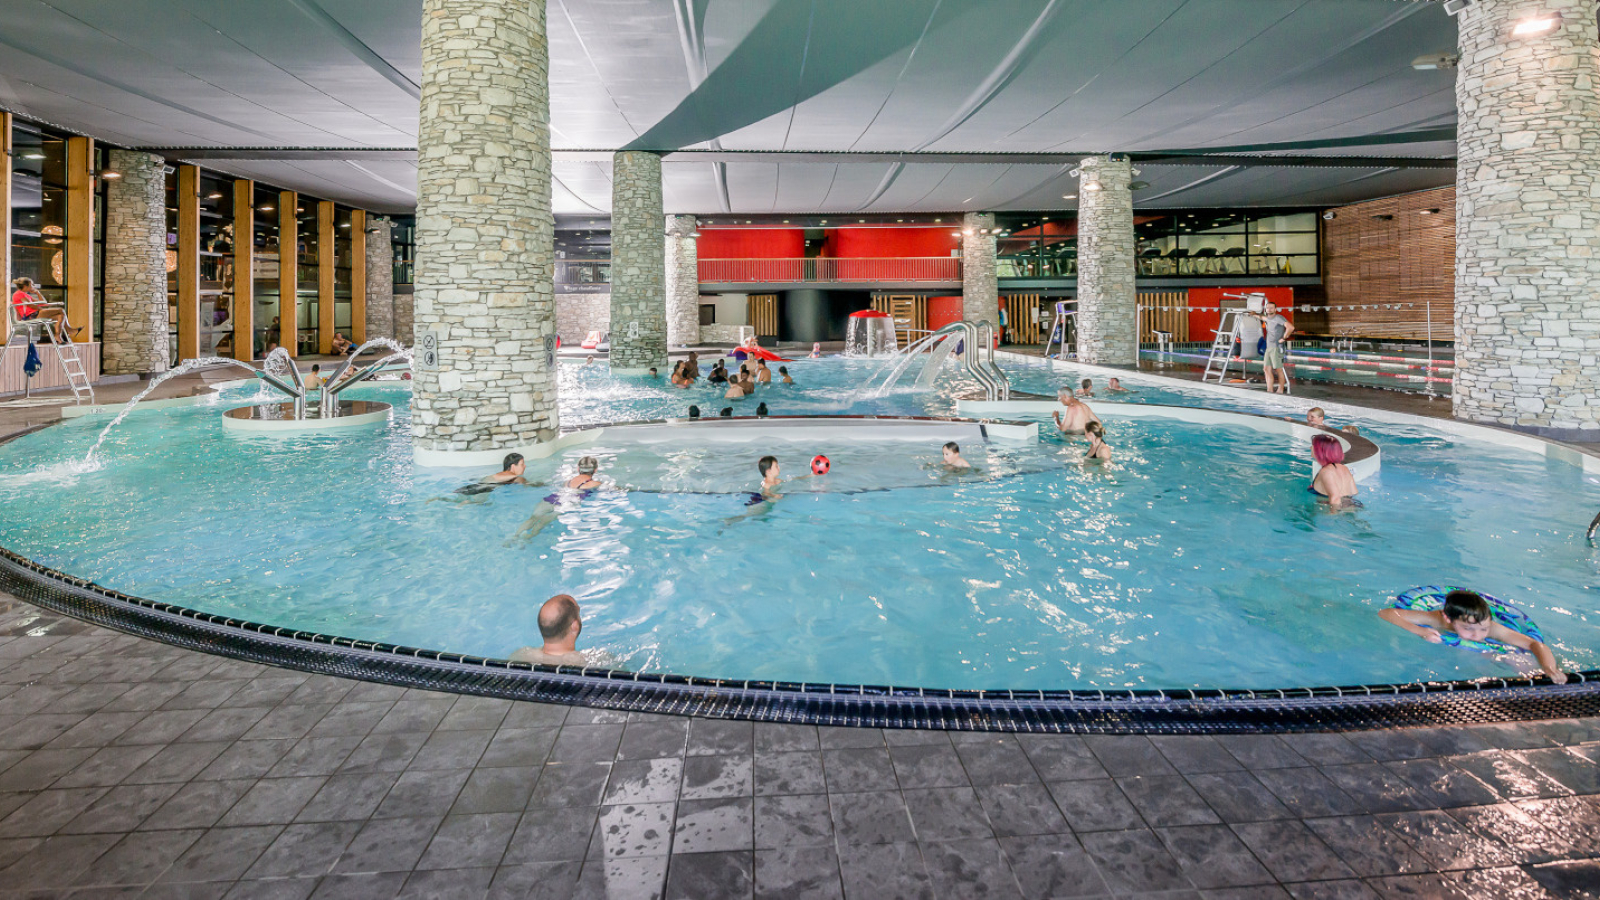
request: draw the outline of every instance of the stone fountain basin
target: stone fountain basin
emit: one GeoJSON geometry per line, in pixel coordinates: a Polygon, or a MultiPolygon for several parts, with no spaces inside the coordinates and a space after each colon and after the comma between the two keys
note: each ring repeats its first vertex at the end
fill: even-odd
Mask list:
{"type": "Polygon", "coordinates": [[[364,400],[337,401],[333,416],[326,418],[319,417],[317,404],[311,401],[305,404],[305,418],[295,419],[295,403],[281,402],[239,407],[227,410],[224,414],[223,423],[226,428],[252,432],[301,432],[351,428],[385,423],[389,418],[392,407],[389,403],[364,400]]]}

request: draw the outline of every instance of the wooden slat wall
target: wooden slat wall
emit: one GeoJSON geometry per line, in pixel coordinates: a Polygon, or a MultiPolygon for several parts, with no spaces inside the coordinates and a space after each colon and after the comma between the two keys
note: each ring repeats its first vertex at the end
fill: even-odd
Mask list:
{"type": "Polygon", "coordinates": [[[1033,344],[1042,342],[1041,324],[1045,315],[1040,311],[1036,318],[1033,311],[1040,310],[1043,296],[1036,294],[1014,294],[1003,297],[1007,316],[1007,341],[1013,344],[1033,344]]]}
{"type": "Polygon", "coordinates": [[[925,336],[922,332],[927,332],[927,298],[922,295],[885,294],[872,296],[871,307],[875,310],[891,316],[895,321],[897,344],[903,348],[910,342],[925,336]]]}
{"type": "Polygon", "coordinates": [[[776,336],[778,332],[778,312],[777,303],[778,299],[776,294],[752,294],[747,297],[747,322],[754,328],[757,337],[776,336]]]}
{"type": "Polygon", "coordinates": [[[332,353],[336,319],[335,295],[336,235],[334,202],[328,201],[319,201],[318,208],[317,257],[318,261],[318,353],[325,355],[332,353]]]}
{"type": "Polygon", "coordinates": [[[366,212],[357,208],[351,212],[351,334],[350,339],[358,346],[366,341],[366,294],[367,284],[366,261],[366,212]]]}
{"type": "Polygon", "coordinates": [[[199,357],[199,319],[200,315],[199,288],[200,216],[198,192],[200,169],[192,165],[179,165],[177,173],[177,267],[176,274],[178,334],[178,361],[190,360],[199,357]]]}
{"type": "Polygon", "coordinates": [[[94,236],[93,197],[96,179],[93,171],[94,141],[84,137],[70,137],[66,142],[67,219],[64,264],[66,291],[67,319],[71,325],[82,329],[73,340],[79,342],[93,341],[94,236]]]}
{"type": "Polygon", "coordinates": [[[297,193],[290,191],[280,191],[279,196],[279,303],[280,331],[277,341],[292,356],[298,356],[298,305],[297,290],[299,261],[298,244],[297,193]]]}
{"type": "Polygon", "coordinates": [[[1144,343],[1156,343],[1155,331],[1170,332],[1173,342],[1184,342],[1189,340],[1189,328],[1188,295],[1186,291],[1173,292],[1142,293],[1137,296],[1140,308],[1139,327],[1139,342],[1144,343]]]}
{"type": "Polygon", "coordinates": [[[1411,308],[1329,310],[1328,330],[1335,335],[1411,338],[1427,338],[1427,321],[1430,313],[1434,340],[1453,340],[1456,189],[1452,186],[1333,209],[1334,218],[1324,222],[1323,264],[1329,306],[1413,303],[1411,308]]]}

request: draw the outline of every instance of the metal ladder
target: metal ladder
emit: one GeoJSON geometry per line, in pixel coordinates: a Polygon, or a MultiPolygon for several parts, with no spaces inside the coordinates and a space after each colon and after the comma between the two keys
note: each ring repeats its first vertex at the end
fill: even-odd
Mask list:
{"type": "Polygon", "coordinates": [[[1209,355],[1206,369],[1203,375],[1202,381],[1212,381],[1215,374],[1215,381],[1220,384],[1226,380],[1226,374],[1233,359],[1233,346],[1239,337],[1240,317],[1246,311],[1241,309],[1223,309],[1219,323],[1209,355]]]}
{"type": "MultiPolygon", "coordinates": [[[[51,344],[56,350],[56,356],[77,404],[82,405],[86,398],[91,405],[94,401],[94,390],[83,366],[75,341],[51,344]]],[[[24,354],[30,344],[38,344],[40,323],[26,321],[13,324],[10,334],[0,352],[0,365],[14,348],[20,348],[24,354]]],[[[24,375],[24,398],[31,398],[32,375],[24,375]]]]}

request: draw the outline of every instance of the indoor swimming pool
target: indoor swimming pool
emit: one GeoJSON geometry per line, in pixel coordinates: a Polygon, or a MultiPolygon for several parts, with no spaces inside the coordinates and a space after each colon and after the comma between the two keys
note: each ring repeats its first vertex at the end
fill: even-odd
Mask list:
{"type": "MultiPolygon", "coordinates": [[[[1332,512],[1305,491],[1313,471],[1306,440],[1257,429],[1247,417],[1207,427],[1168,417],[1104,415],[1113,463],[1084,465],[1082,439],[1062,438],[1043,416],[1037,441],[991,435],[961,444],[973,471],[956,473],[939,466],[941,434],[859,438],[831,429],[750,437],[689,425],[644,439],[617,428],[528,465],[528,480],[559,486],[584,455],[597,457],[605,487],[583,496],[548,486],[508,486],[472,497],[455,492],[491,469],[425,469],[413,465],[405,383],[354,387],[347,396],[395,404],[387,425],[335,434],[248,436],[223,429],[220,413],[257,397],[256,387],[232,387],[195,405],[138,411],[111,432],[94,467],[80,461],[110,417],[77,418],[0,445],[0,547],[122,592],[250,621],[373,641],[496,658],[538,641],[538,604],[558,591],[578,597],[586,624],[579,644],[598,665],[726,678],[974,689],[1269,688],[1461,679],[1530,671],[1527,662],[1429,644],[1379,621],[1376,611],[1416,584],[1462,584],[1515,602],[1537,619],[1566,670],[1600,668],[1599,561],[1581,533],[1593,514],[1596,478],[1571,462],[1385,417],[1346,419],[1382,447],[1382,470],[1359,485],[1364,509],[1332,512]],[[753,503],[759,457],[777,456],[785,479],[806,474],[813,455],[830,457],[830,473],[793,482],[776,503],[753,503]],[[523,526],[543,508],[554,520],[534,535],[523,526]]],[[[703,383],[689,390],[567,362],[561,368],[563,428],[682,417],[690,404],[747,417],[764,401],[773,415],[951,416],[966,384],[952,368],[933,390],[867,397],[861,386],[879,363],[832,358],[784,362],[797,383],[761,387],[754,398],[729,402],[703,383]]],[[[1137,392],[1105,396],[1105,400],[1299,416],[1261,393],[1204,391],[1142,376],[1123,376],[1137,392]]],[[[1075,367],[1006,358],[1013,391],[1047,394],[1084,376],[1075,367]]]]}

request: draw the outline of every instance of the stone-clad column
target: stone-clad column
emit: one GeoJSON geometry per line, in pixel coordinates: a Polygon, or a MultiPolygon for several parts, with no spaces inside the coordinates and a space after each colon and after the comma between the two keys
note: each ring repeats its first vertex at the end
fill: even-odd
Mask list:
{"type": "Polygon", "coordinates": [[[1600,439],[1600,177],[1600,44],[1596,35],[1596,0],[1477,0],[1457,15],[1461,57],[1456,79],[1458,130],[1454,412],[1458,417],[1518,427],[1552,436],[1591,441],[1600,439]],[[1554,29],[1513,35],[1518,23],[1550,17],[1559,13],[1554,29]]]}
{"type": "Polygon", "coordinates": [[[963,319],[975,322],[986,319],[998,327],[999,320],[997,268],[996,264],[997,246],[995,216],[991,213],[966,213],[963,218],[962,239],[963,319]]]}
{"type": "Polygon", "coordinates": [[[158,155],[122,150],[110,150],[110,165],[123,176],[108,183],[105,205],[106,219],[102,371],[106,374],[151,374],[168,370],[170,359],[166,266],[167,232],[164,160],[158,155]]]}
{"type": "Polygon", "coordinates": [[[661,157],[654,153],[639,151],[618,151],[613,158],[610,366],[614,372],[642,372],[653,366],[665,373],[667,364],[667,329],[661,157]]]}
{"type": "Polygon", "coordinates": [[[1138,360],[1135,270],[1136,242],[1133,224],[1130,163],[1125,159],[1118,161],[1105,157],[1094,157],[1081,161],[1078,226],[1078,250],[1077,359],[1090,364],[1136,365],[1138,360]]]}
{"type": "Polygon", "coordinates": [[[667,216],[665,247],[666,259],[667,342],[669,347],[685,347],[699,344],[699,299],[697,235],[697,218],[690,215],[667,216]]]}
{"type": "Polygon", "coordinates": [[[544,339],[555,331],[548,61],[544,0],[424,0],[414,323],[418,340],[431,331],[439,338],[437,368],[416,365],[412,404],[413,441],[416,451],[489,451],[524,447],[554,438],[557,430],[556,374],[544,351],[544,339]]]}
{"type": "Polygon", "coordinates": [[[386,217],[368,216],[366,226],[366,314],[365,333],[368,339],[384,337],[410,344],[413,338],[412,333],[399,334],[396,329],[393,270],[392,221],[386,217]]]}

